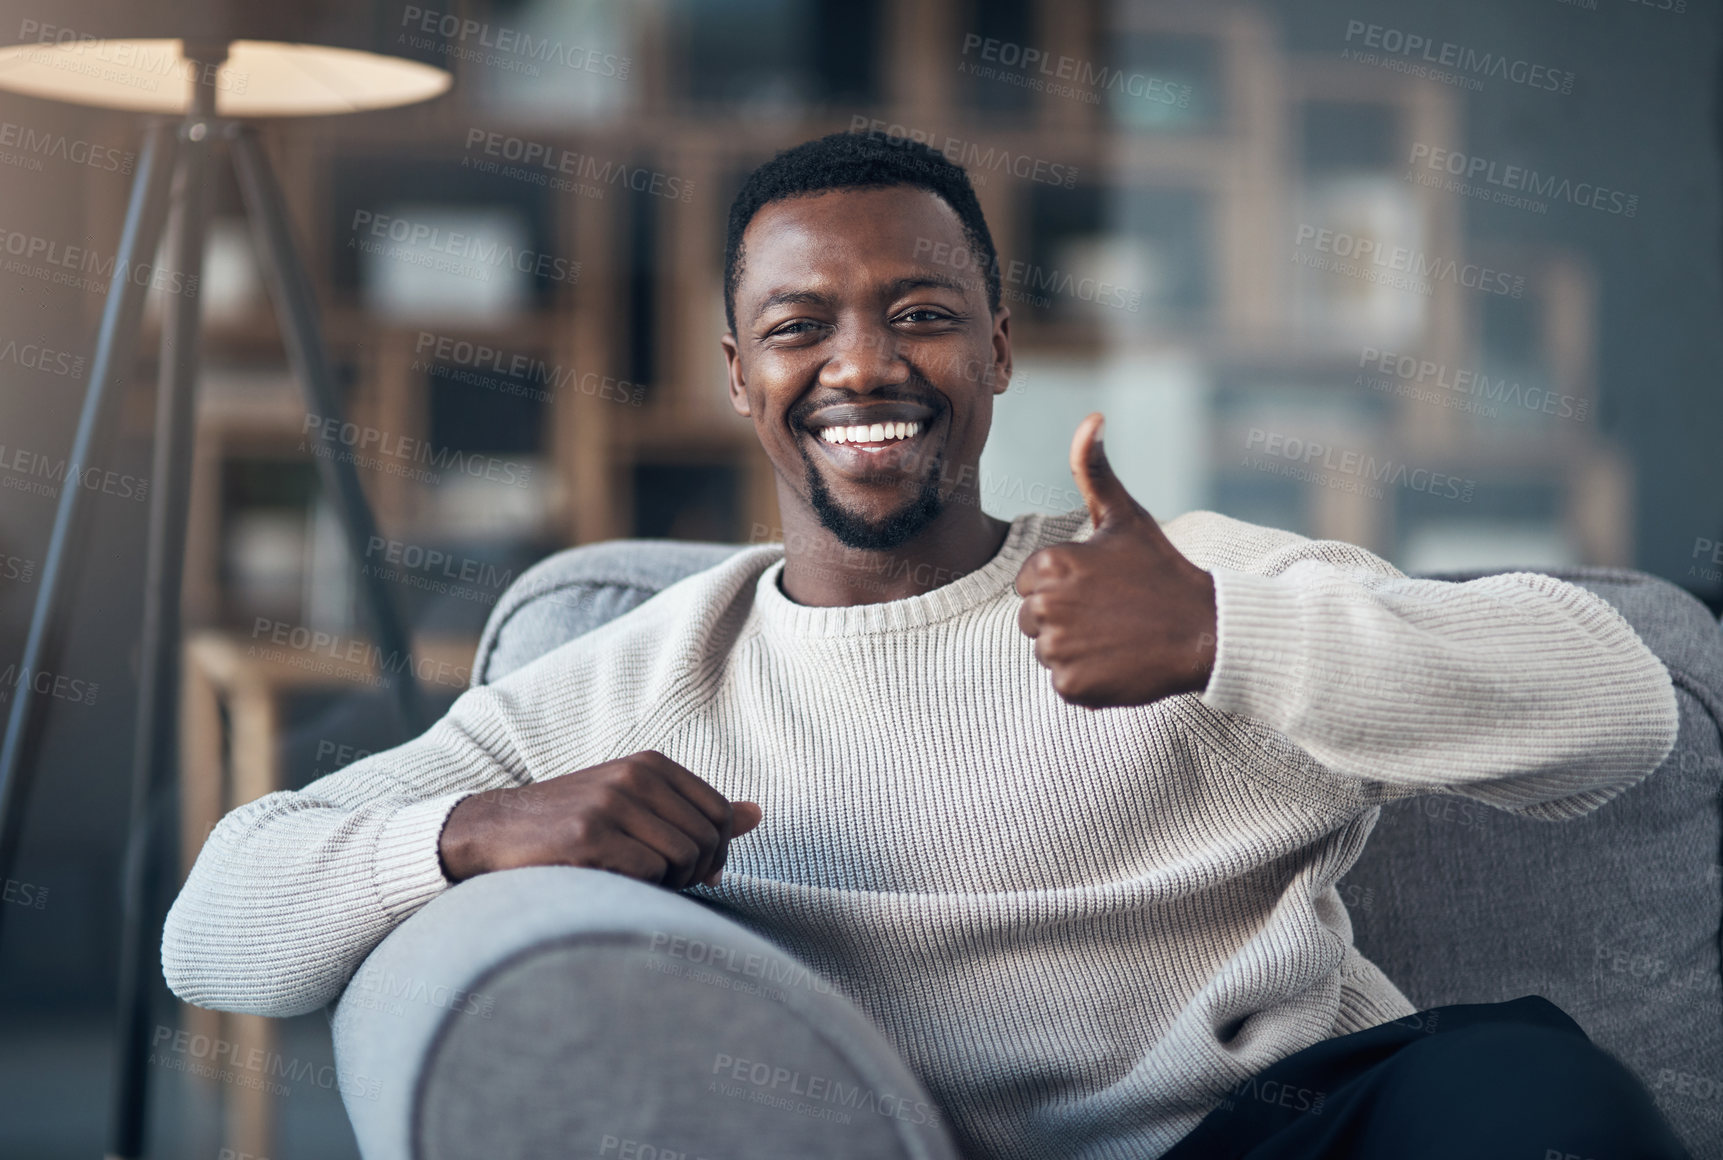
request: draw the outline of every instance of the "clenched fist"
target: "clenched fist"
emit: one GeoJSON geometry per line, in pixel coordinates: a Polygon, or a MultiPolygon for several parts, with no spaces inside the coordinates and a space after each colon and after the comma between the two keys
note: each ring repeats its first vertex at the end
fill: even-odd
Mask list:
{"type": "Polygon", "coordinates": [[[1069,703],[1090,708],[1141,705],[1206,687],[1215,657],[1216,609],[1212,577],[1181,554],[1168,540],[1153,517],[1134,501],[1110,469],[1099,438],[1103,416],[1093,412],[1079,425],[1071,446],[1071,468],[1096,528],[1088,540],[1043,547],[1025,560],[1014,586],[1023,599],[1018,618],[1020,630],[1033,640],[1036,660],[1050,670],[1054,690],[1069,703]]]}
{"type": "Polygon", "coordinates": [[[484,872],[536,865],[568,865],[602,869],[678,890],[699,883],[716,886],[727,858],[729,843],[760,825],[761,809],[755,802],[730,802],[710,784],[662,753],[649,750],[526,785],[486,791],[462,799],[452,810],[440,838],[439,850],[446,876],[457,882],[484,872]]]}

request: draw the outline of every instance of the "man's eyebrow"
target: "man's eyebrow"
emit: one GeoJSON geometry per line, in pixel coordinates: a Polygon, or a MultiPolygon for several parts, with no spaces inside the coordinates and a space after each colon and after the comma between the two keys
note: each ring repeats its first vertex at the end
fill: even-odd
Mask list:
{"type": "MultiPolygon", "coordinates": [[[[958,278],[938,273],[929,272],[896,279],[887,285],[888,296],[896,298],[912,290],[930,287],[945,289],[961,294],[966,293],[970,284],[958,278]]],[[[787,305],[808,305],[830,307],[834,300],[823,292],[815,290],[785,290],[775,291],[762,300],[755,313],[755,320],[772,308],[787,305]]]]}
{"type": "Polygon", "coordinates": [[[774,307],[785,305],[802,305],[829,306],[833,303],[831,297],[823,292],[812,290],[781,290],[767,296],[760,304],[755,313],[756,319],[774,307]]]}
{"type": "Polygon", "coordinates": [[[971,284],[955,277],[931,272],[898,279],[890,284],[891,296],[896,297],[912,290],[929,287],[947,289],[960,294],[966,294],[971,284]]]}

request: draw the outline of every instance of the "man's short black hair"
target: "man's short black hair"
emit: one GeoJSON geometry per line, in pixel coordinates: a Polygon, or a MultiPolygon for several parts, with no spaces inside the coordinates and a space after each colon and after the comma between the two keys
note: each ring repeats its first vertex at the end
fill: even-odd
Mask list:
{"type": "Polygon", "coordinates": [[[736,333],[734,302],[743,267],[742,237],[748,225],[760,209],[770,202],[829,191],[909,185],[927,190],[942,198],[960,218],[969,250],[965,268],[981,272],[989,310],[996,313],[1000,308],[1001,288],[996,252],[988,228],[965,170],[925,144],[907,138],[864,133],[836,132],[782,151],[749,175],[730,208],[725,248],[724,303],[730,333],[736,333]]]}

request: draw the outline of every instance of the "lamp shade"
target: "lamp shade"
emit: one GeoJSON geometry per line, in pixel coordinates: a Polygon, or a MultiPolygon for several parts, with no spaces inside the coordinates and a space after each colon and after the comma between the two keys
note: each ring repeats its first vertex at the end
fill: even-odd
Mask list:
{"type": "Polygon", "coordinates": [[[214,80],[217,115],[246,118],[335,114],[400,106],[435,97],[450,88],[452,77],[443,65],[451,40],[437,30],[448,22],[424,19],[439,0],[423,5],[325,0],[66,0],[54,6],[34,5],[28,13],[13,0],[0,3],[0,89],[66,102],[143,112],[181,113],[189,109],[194,86],[214,80]],[[203,45],[226,47],[226,59],[218,68],[195,58],[203,45]]]}

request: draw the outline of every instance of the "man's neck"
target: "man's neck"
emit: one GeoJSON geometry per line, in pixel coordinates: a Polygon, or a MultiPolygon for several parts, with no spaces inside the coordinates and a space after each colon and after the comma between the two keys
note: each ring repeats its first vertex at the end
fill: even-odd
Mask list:
{"type": "Polygon", "coordinates": [[[917,596],[945,585],[987,564],[1002,549],[1011,525],[968,504],[950,503],[933,522],[911,539],[893,549],[877,551],[847,547],[810,512],[785,520],[785,564],[780,586],[788,598],[801,605],[828,607],[878,603],[917,596]]]}

